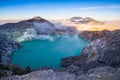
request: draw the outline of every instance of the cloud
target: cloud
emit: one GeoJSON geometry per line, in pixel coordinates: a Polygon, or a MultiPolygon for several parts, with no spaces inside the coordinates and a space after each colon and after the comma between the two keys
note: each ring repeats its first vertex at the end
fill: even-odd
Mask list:
{"type": "Polygon", "coordinates": [[[102,9],[120,9],[120,5],[115,6],[117,5],[113,6],[100,6],[88,7],[84,7],[80,9],[82,10],[89,10],[102,9]]]}

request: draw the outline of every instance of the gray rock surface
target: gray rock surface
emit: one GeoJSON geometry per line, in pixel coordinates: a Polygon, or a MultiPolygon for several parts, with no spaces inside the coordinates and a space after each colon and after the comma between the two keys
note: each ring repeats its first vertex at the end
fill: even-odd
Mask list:
{"type": "Polygon", "coordinates": [[[104,30],[105,31],[83,31],[79,33],[80,36],[86,39],[91,42],[96,39],[105,37],[106,36],[110,34],[111,32],[112,31],[108,31],[104,30]]]}
{"type": "Polygon", "coordinates": [[[40,71],[36,71],[25,75],[19,76],[14,76],[3,78],[0,79],[1,80],[76,80],[75,77],[75,75],[64,72],[55,72],[52,70],[44,70],[40,71]]]}
{"type": "Polygon", "coordinates": [[[20,48],[22,46],[20,44],[12,40],[12,39],[11,35],[7,34],[0,33],[0,62],[9,62],[11,58],[12,54],[12,52],[20,48]]]}
{"type": "Polygon", "coordinates": [[[29,67],[27,67],[24,69],[17,65],[8,63],[0,63],[0,78],[7,77],[7,76],[20,75],[26,74],[32,71],[31,70],[29,67]]]}
{"type": "Polygon", "coordinates": [[[86,75],[91,79],[89,80],[120,80],[120,74],[118,74],[118,69],[117,69],[110,67],[106,66],[104,67],[99,66],[101,67],[97,67],[89,70],[86,75]]]}
{"type": "MultiPolygon", "coordinates": [[[[105,66],[116,67],[116,68],[120,67],[120,36],[119,38],[120,34],[120,31],[118,30],[112,32],[110,32],[109,35],[104,36],[103,38],[99,38],[92,41],[88,46],[84,48],[81,54],[82,55],[70,57],[62,59],[62,64],[60,64],[64,67],[65,67],[69,68],[72,65],[74,70],[75,68],[73,67],[77,67],[76,66],[80,69],[79,70],[84,72],[85,73],[92,68],[94,68],[100,66],[105,66]]],[[[73,70],[69,69],[69,73],[70,72],[73,70]]],[[[77,70],[78,71],[74,73],[76,73],[80,72],[77,70]]]]}
{"type": "Polygon", "coordinates": [[[98,61],[104,64],[109,66],[116,67],[118,66],[119,68],[120,64],[120,36],[119,38],[120,34],[120,31],[116,31],[112,32],[108,35],[105,37],[101,39],[97,39],[90,43],[90,45],[85,48],[82,53],[83,54],[87,54],[88,56],[88,60],[91,61],[98,61]]]}
{"type": "Polygon", "coordinates": [[[21,21],[17,23],[9,23],[1,25],[0,26],[0,30],[4,31],[5,33],[5,31],[12,32],[21,32],[21,33],[25,31],[25,30],[30,28],[34,28],[34,24],[32,23],[45,23],[49,25],[49,26],[53,26],[53,24],[47,20],[44,19],[39,17],[34,17],[34,18],[26,20],[21,21]],[[38,18],[38,19],[37,20],[37,18],[38,18]]]}

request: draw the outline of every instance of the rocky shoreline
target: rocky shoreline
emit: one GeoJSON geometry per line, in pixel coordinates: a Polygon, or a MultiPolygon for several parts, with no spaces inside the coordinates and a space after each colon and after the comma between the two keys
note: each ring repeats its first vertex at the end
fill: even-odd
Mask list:
{"type": "Polygon", "coordinates": [[[0,62],[0,80],[40,80],[120,80],[120,30],[116,30],[114,31],[84,31],[79,33],[79,36],[84,38],[90,42],[90,44],[84,48],[79,56],[72,56],[65,58],[61,59],[62,61],[61,68],[59,69],[46,69],[46,68],[35,70],[31,72],[30,68],[29,67],[26,69],[22,69],[21,67],[7,63],[7,64],[3,62],[9,62],[10,57],[13,51],[14,51],[20,48],[22,46],[18,43],[13,41],[11,36],[3,34],[0,34],[0,36],[2,36],[0,40],[0,62]]]}

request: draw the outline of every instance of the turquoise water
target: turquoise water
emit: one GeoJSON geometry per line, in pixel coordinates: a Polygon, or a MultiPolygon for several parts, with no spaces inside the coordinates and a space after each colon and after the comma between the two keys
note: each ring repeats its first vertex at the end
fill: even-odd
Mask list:
{"type": "Polygon", "coordinates": [[[17,64],[25,68],[27,66],[31,67],[32,68],[47,67],[57,68],[60,67],[61,58],[67,57],[70,56],[74,56],[79,55],[81,51],[88,43],[87,41],[82,38],[79,37],[74,35],[59,35],[55,36],[52,36],[52,40],[50,39],[40,39],[28,41],[22,42],[23,47],[15,52],[13,54],[12,58],[12,62],[13,64],[17,64]]]}

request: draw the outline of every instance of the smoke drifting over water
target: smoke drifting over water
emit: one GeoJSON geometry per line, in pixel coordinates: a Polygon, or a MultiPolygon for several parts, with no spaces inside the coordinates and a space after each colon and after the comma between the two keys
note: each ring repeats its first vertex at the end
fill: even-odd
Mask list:
{"type": "Polygon", "coordinates": [[[72,41],[79,40],[79,36],[76,34],[71,34],[67,33],[59,34],[52,35],[48,34],[47,35],[41,34],[38,35],[36,31],[34,30],[36,29],[27,29],[23,34],[22,36],[17,38],[18,43],[19,42],[28,41],[36,39],[42,40],[46,40],[53,41],[59,38],[60,39],[64,39],[62,40],[67,39],[68,41],[72,41]],[[62,36],[62,37],[61,38],[61,36],[62,36]]]}
{"type": "Polygon", "coordinates": [[[82,50],[88,43],[87,41],[75,34],[58,34],[54,35],[40,35],[36,36],[36,34],[33,40],[32,38],[31,41],[26,41],[22,42],[23,47],[14,53],[12,59],[12,63],[14,64],[16,63],[23,67],[30,66],[32,68],[37,68],[45,66],[50,67],[58,68],[60,67],[61,59],[62,58],[70,56],[74,56],[79,55],[82,50]],[[33,64],[36,63],[38,64],[33,64]],[[22,57],[22,61],[21,59],[22,57]]]}
{"type": "Polygon", "coordinates": [[[49,35],[37,35],[36,31],[34,30],[36,29],[27,29],[23,34],[22,36],[17,38],[17,41],[20,42],[27,41],[31,40],[36,39],[44,40],[47,39],[51,41],[53,40],[53,37],[49,35]]]}
{"type": "Polygon", "coordinates": [[[34,27],[35,28],[31,28],[27,29],[23,32],[22,36],[17,38],[18,43],[19,42],[31,40],[36,39],[44,40],[48,40],[52,41],[56,39],[57,37],[58,39],[60,35],[64,35],[64,38],[69,39],[69,37],[73,37],[70,35],[77,35],[77,30],[75,28],[66,26],[58,25],[56,25],[52,26],[47,23],[33,23],[34,27]]]}

